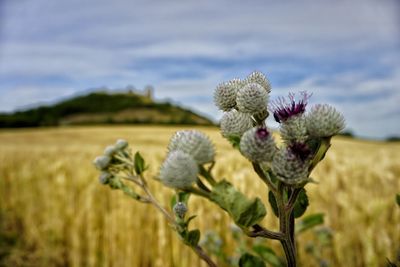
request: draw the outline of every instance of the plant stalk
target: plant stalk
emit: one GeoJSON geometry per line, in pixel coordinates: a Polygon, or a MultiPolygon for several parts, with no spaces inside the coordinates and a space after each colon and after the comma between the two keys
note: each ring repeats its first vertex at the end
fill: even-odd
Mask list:
{"type": "Polygon", "coordinates": [[[297,197],[295,194],[296,191],[293,191],[289,199],[287,204],[285,204],[285,187],[282,183],[278,183],[278,193],[276,196],[279,215],[280,228],[280,232],[283,234],[284,238],[280,240],[285,253],[287,264],[288,267],[297,267],[296,252],[294,228],[294,220],[293,207],[297,197]]]}
{"type": "Polygon", "coordinates": [[[206,262],[209,267],[217,267],[216,263],[212,262],[214,261],[204,252],[204,250],[199,245],[192,247],[192,248],[197,255],[204,261],[206,262]]]}

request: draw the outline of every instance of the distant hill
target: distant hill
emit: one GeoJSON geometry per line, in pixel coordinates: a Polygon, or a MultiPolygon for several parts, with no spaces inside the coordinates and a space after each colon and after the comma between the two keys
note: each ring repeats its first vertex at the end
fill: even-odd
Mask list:
{"type": "Polygon", "coordinates": [[[9,114],[4,113],[0,113],[0,128],[33,127],[48,126],[71,125],[108,124],[180,124],[203,125],[212,125],[212,121],[191,111],[171,104],[167,102],[158,103],[152,100],[150,96],[140,94],[132,92],[120,92],[116,93],[106,92],[94,92],[87,95],[75,97],[50,106],[42,106],[9,114]]]}

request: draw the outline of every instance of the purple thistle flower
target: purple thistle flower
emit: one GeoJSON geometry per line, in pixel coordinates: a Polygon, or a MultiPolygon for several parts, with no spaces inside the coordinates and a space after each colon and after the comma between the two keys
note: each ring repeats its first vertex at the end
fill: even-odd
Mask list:
{"type": "Polygon", "coordinates": [[[285,121],[291,117],[300,114],[304,114],[308,99],[311,97],[311,94],[307,94],[307,92],[303,91],[299,93],[302,95],[301,99],[296,102],[295,95],[294,93],[289,93],[288,97],[289,99],[289,104],[285,98],[281,97],[271,103],[270,108],[273,114],[276,121],[280,123],[280,122],[285,121]]]}
{"type": "Polygon", "coordinates": [[[288,148],[290,152],[291,153],[303,161],[307,160],[309,156],[310,156],[312,151],[311,150],[305,143],[297,142],[296,142],[289,145],[288,148]]]}
{"type": "Polygon", "coordinates": [[[269,133],[267,129],[263,127],[259,128],[258,128],[256,132],[256,136],[259,138],[263,140],[264,139],[268,137],[269,135],[269,133]]]}

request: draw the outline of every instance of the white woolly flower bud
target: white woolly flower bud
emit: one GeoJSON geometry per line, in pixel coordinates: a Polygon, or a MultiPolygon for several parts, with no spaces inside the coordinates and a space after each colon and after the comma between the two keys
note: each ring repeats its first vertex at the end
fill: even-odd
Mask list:
{"type": "Polygon", "coordinates": [[[267,129],[262,127],[258,128],[255,127],[245,132],[242,137],[240,143],[240,150],[243,155],[251,161],[259,163],[264,162],[268,162],[272,161],[272,159],[276,151],[276,146],[271,134],[267,130],[267,129]]]}
{"type": "Polygon", "coordinates": [[[109,166],[111,159],[109,156],[97,156],[93,162],[93,163],[97,169],[102,170],[106,169],[109,166]]]}
{"type": "Polygon", "coordinates": [[[245,80],[246,83],[254,83],[258,84],[263,87],[264,90],[268,93],[272,92],[271,91],[271,87],[270,83],[264,74],[258,71],[255,71],[249,75],[245,80]]]}
{"type": "Polygon", "coordinates": [[[215,152],[214,147],[212,143],[208,137],[200,131],[192,130],[185,130],[176,132],[174,136],[172,137],[168,146],[168,151],[180,150],[190,155],[195,159],[198,164],[203,164],[208,163],[214,161],[215,152]]]}
{"type": "Polygon", "coordinates": [[[187,209],[186,205],[182,202],[178,202],[174,205],[173,210],[174,214],[180,218],[182,219],[184,218],[187,211],[187,209]]]}
{"type": "Polygon", "coordinates": [[[305,121],[305,117],[301,114],[299,115],[293,116],[282,122],[281,123],[280,128],[281,138],[288,144],[295,142],[300,142],[302,143],[306,141],[308,137],[307,132],[306,124],[305,121]]]}
{"type": "Polygon", "coordinates": [[[308,178],[309,173],[308,170],[309,165],[307,161],[303,161],[288,149],[280,149],[275,155],[272,164],[272,171],[276,174],[278,179],[287,184],[293,185],[300,184],[306,181],[308,178]]]}
{"type": "Polygon", "coordinates": [[[117,150],[115,146],[111,145],[110,145],[106,147],[104,151],[104,155],[111,157],[117,152],[117,150]]]}
{"type": "Polygon", "coordinates": [[[261,112],[267,110],[268,102],[268,92],[264,90],[262,86],[256,83],[249,83],[239,90],[237,94],[236,100],[237,106],[240,112],[253,114],[261,112]]]}
{"type": "Polygon", "coordinates": [[[214,101],[216,105],[220,110],[224,111],[228,111],[236,107],[236,96],[239,89],[243,86],[243,82],[241,80],[237,79],[230,80],[232,81],[222,83],[218,85],[214,93],[214,101]]]}
{"type": "Polygon", "coordinates": [[[128,142],[126,140],[122,139],[118,139],[115,145],[115,148],[118,150],[122,150],[128,147],[128,142]]]}
{"type": "Polygon", "coordinates": [[[168,154],[167,158],[162,165],[160,171],[160,179],[164,185],[174,188],[186,188],[192,185],[197,179],[197,175],[199,170],[196,162],[193,157],[186,153],[179,150],[175,150],[168,154]]]}
{"type": "Polygon", "coordinates": [[[308,133],[312,136],[319,137],[329,137],[337,134],[344,129],[345,125],[345,121],[343,115],[330,105],[325,104],[323,105],[316,105],[312,107],[309,113],[306,118],[306,125],[308,133]]]}
{"type": "Polygon", "coordinates": [[[112,174],[108,173],[110,172],[102,171],[99,176],[99,182],[102,184],[107,184],[112,177],[112,174]]]}
{"type": "Polygon", "coordinates": [[[254,126],[250,115],[246,113],[242,113],[237,111],[238,110],[232,110],[232,111],[225,113],[221,120],[221,132],[223,136],[227,138],[233,136],[242,136],[243,133],[254,126]]]}

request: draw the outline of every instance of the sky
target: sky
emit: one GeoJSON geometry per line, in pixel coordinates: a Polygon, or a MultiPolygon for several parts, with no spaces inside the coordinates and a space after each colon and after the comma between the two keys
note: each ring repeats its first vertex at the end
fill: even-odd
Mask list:
{"type": "Polygon", "coordinates": [[[203,114],[217,121],[223,114],[213,105],[213,92],[218,84],[236,77],[244,78],[254,70],[262,71],[272,83],[271,99],[286,95],[290,92],[307,91],[313,94],[309,104],[326,103],[333,105],[345,115],[348,130],[359,136],[370,138],[383,138],[400,134],[400,1],[394,0],[281,1],[214,1],[108,0],[34,0],[0,0],[0,112],[9,112],[44,103],[50,103],[101,87],[117,89],[132,85],[139,89],[149,84],[155,87],[155,99],[168,100],[203,114]]]}

